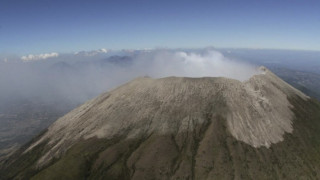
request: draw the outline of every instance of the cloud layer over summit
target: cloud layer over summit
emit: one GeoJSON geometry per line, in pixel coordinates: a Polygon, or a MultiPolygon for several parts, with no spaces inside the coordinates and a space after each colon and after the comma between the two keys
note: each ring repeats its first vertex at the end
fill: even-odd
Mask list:
{"type": "Polygon", "coordinates": [[[16,96],[30,98],[36,98],[48,101],[66,99],[72,102],[80,103],[121,84],[140,76],[149,76],[153,78],[158,78],[170,76],[191,77],[226,77],[240,80],[242,81],[248,79],[253,75],[259,73],[256,67],[242,62],[231,60],[225,57],[220,52],[209,50],[188,51],[168,50],[152,50],[108,52],[106,50],[96,55],[87,56],[87,53],[69,54],[59,54],[51,53],[38,55],[26,56],[25,58],[14,61],[9,59],[0,63],[0,82],[3,88],[0,89],[0,98],[16,96]],[[23,62],[28,60],[28,63],[23,62]]]}
{"type": "Polygon", "coordinates": [[[178,51],[174,52],[166,51],[158,51],[150,53],[145,53],[135,58],[134,65],[132,68],[133,73],[136,69],[143,72],[149,76],[158,78],[159,77],[175,76],[186,77],[224,77],[236,79],[243,81],[258,73],[257,69],[251,65],[231,60],[223,56],[224,55],[217,51],[209,51],[194,53],[196,52],[190,52],[178,51]],[[141,67],[146,67],[140,70],[141,67]]]}

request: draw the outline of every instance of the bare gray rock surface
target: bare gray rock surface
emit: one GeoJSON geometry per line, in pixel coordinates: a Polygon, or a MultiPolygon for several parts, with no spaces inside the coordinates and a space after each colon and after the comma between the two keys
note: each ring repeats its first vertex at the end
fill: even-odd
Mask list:
{"type": "Polygon", "coordinates": [[[52,146],[51,150],[41,157],[38,163],[39,167],[45,164],[54,157],[58,157],[81,138],[86,139],[93,137],[112,139],[117,136],[125,136],[128,140],[155,133],[161,135],[173,133],[182,133],[186,131],[193,131],[196,125],[205,123],[207,114],[222,114],[227,120],[228,129],[235,138],[254,147],[264,146],[268,148],[271,144],[283,141],[283,134],[293,132],[292,123],[293,114],[290,109],[291,105],[286,97],[292,95],[297,95],[304,99],[309,98],[287,84],[265,68],[261,67],[262,73],[254,76],[247,81],[243,82],[237,80],[218,77],[191,78],[177,77],[171,77],[159,79],[145,78],[140,78],[121,86],[90,101],[75,109],[55,122],[41,138],[30,146],[25,152],[29,151],[39,143],[49,140],[48,145],[52,146]]]}

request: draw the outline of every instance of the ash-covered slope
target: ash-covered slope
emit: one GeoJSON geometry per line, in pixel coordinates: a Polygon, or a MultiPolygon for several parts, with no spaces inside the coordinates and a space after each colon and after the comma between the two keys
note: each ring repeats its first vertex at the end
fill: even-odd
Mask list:
{"type": "Polygon", "coordinates": [[[100,179],[214,179],[288,179],[296,177],[311,178],[320,178],[320,143],[318,139],[320,130],[320,110],[319,103],[312,100],[280,79],[267,69],[261,67],[261,74],[254,76],[245,82],[224,78],[184,78],[172,77],[159,79],[139,78],[112,91],[101,95],[77,108],[58,120],[43,134],[36,138],[4,163],[3,177],[7,178],[66,179],[100,179]]]}

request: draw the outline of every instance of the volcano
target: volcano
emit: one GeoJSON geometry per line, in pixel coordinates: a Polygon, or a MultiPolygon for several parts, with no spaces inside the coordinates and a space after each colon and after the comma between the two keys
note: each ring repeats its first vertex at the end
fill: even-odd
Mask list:
{"type": "Polygon", "coordinates": [[[243,81],[221,77],[205,77],[201,78],[173,77],[154,79],[148,77],[138,78],[111,91],[103,94],[85,103],[59,119],[46,130],[1,163],[0,177],[6,179],[188,179],[320,179],[320,103],[305,95],[282,80],[264,67],[260,67],[260,74],[252,76],[249,80],[243,81]]]}

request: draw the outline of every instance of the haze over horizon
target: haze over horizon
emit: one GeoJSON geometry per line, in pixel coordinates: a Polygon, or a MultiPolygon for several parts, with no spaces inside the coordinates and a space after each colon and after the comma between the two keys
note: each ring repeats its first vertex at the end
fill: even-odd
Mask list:
{"type": "Polygon", "coordinates": [[[217,47],[288,49],[320,50],[318,31],[320,27],[320,20],[319,1],[300,1],[296,0],[270,1],[265,0],[261,1],[171,1],[118,1],[114,2],[98,0],[92,1],[64,1],[60,0],[54,1],[44,0],[23,1],[1,0],[0,5],[0,57],[9,54],[15,54],[19,56],[24,56],[30,54],[40,54],[57,52],[61,53],[104,48],[109,49],[137,49],[162,47],[169,48],[188,48],[212,46],[217,47]]]}

